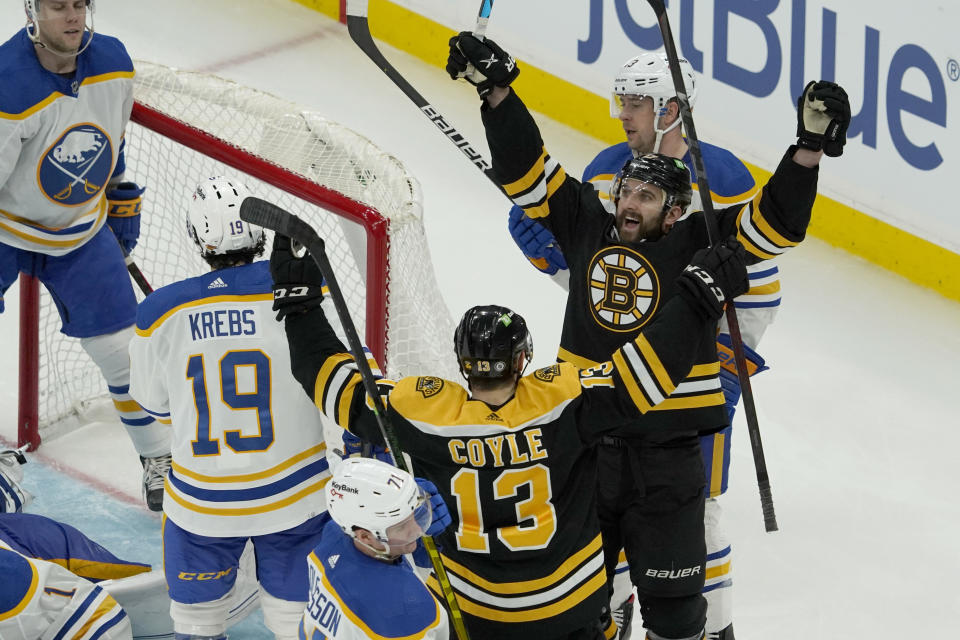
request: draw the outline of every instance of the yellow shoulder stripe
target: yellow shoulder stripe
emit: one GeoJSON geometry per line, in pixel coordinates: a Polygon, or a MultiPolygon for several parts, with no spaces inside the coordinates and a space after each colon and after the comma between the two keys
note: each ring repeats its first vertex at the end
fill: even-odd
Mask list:
{"type": "Polygon", "coordinates": [[[156,320],[146,329],[136,328],[136,334],[144,337],[149,336],[161,325],[174,314],[184,309],[210,304],[226,302],[242,302],[269,301],[273,301],[273,294],[272,293],[215,296],[207,297],[181,304],[170,309],[162,315],[156,320]]]}

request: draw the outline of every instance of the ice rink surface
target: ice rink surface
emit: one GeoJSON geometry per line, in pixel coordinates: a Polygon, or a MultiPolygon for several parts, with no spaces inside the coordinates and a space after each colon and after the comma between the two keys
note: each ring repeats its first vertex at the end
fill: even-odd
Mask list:
{"type": "MultiPolygon", "coordinates": [[[[758,348],[772,369],[753,380],[780,531],[764,534],[745,422],[738,413],[730,491],[722,498],[725,525],[733,545],[736,632],[739,638],[890,638],[952,633],[960,616],[960,504],[950,478],[960,455],[960,423],[955,408],[960,384],[960,305],[812,238],[780,260],[784,305],[758,348]]],[[[455,319],[472,304],[506,304],[526,317],[533,333],[538,366],[552,361],[558,343],[563,311],[562,290],[528,266],[506,233],[506,201],[349,40],[344,26],[286,0],[170,0],[160,4],[137,0],[99,0],[96,30],[122,38],[133,57],[187,69],[209,71],[307,106],[358,131],[401,159],[423,185],[428,239],[441,290],[455,319]]],[[[28,467],[29,486],[39,494],[35,509],[74,524],[122,557],[159,563],[159,518],[139,506],[139,464],[119,424],[108,421],[44,445],[38,464],[28,467]]],[[[470,86],[449,81],[441,70],[384,46],[386,57],[478,148],[485,148],[476,95],[470,86]]],[[[16,411],[16,287],[7,294],[7,313],[0,317],[0,336],[7,379],[0,390],[0,435],[13,436],[16,411]]],[[[576,176],[603,144],[539,117],[544,140],[552,156],[576,176]]],[[[5,39],[23,24],[19,1],[0,8],[0,33],[5,39]]],[[[268,634],[251,621],[232,638],[267,638],[268,634]]],[[[783,147],[791,144],[795,123],[783,122],[783,147]]],[[[436,42],[436,60],[445,58],[446,42],[436,42]]],[[[699,98],[710,100],[710,85],[704,82],[699,98]]],[[[825,159],[821,171],[845,159],[825,159]]],[[[497,38],[495,13],[488,34],[497,38]]]]}

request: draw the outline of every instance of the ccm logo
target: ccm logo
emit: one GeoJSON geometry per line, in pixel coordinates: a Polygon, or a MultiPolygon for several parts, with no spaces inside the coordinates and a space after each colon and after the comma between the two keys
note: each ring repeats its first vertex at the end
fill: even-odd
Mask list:
{"type": "Polygon", "coordinates": [[[201,581],[216,580],[226,576],[232,572],[233,568],[227,568],[229,569],[212,572],[204,572],[200,573],[194,572],[179,572],[178,579],[186,581],[201,581]]]}
{"type": "Polygon", "coordinates": [[[690,567],[677,570],[667,570],[647,569],[645,575],[648,577],[662,579],[677,579],[684,578],[699,574],[701,569],[700,565],[695,567],[690,567]]]}

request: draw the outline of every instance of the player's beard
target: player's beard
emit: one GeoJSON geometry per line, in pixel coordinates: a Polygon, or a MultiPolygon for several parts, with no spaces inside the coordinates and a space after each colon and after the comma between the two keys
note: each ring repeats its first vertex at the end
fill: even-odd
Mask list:
{"type": "Polygon", "coordinates": [[[85,21],[75,28],[79,30],[79,35],[67,36],[63,32],[52,34],[38,25],[38,31],[39,39],[43,46],[51,52],[64,57],[76,56],[83,42],[83,36],[86,32],[85,21]]]}
{"type": "Polygon", "coordinates": [[[625,214],[622,216],[618,214],[617,219],[617,230],[619,237],[622,242],[635,242],[648,241],[652,242],[660,239],[663,235],[663,225],[667,212],[664,208],[653,221],[647,222],[640,215],[640,222],[637,229],[630,233],[630,238],[624,237],[624,221],[627,219],[625,214]]]}

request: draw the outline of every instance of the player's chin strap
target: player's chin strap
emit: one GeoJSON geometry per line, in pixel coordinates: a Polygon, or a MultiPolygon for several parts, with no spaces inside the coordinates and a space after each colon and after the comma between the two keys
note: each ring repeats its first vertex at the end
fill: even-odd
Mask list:
{"type": "Polygon", "coordinates": [[[84,23],[84,30],[90,34],[83,45],[74,53],[63,53],[52,49],[45,44],[40,40],[37,28],[35,22],[28,22],[26,29],[27,36],[36,46],[46,49],[55,55],[65,58],[72,58],[78,56],[89,47],[94,35],[94,25],[93,18],[91,15],[89,27],[84,23]]]}
{"type": "Polygon", "coordinates": [[[375,548],[354,537],[355,542],[369,550],[374,556],[378,560],[388,563],[394,563],[399,558],[401,554],[390,554],[390,547],[387,541],[380,540],[384,547],[384,549],[382,550],[375,548]]]}
{"type": "MultiPolygon", "coordinates": [[[[659,153],[660,148],[663,136],[670,131],[677,127],[681,124],[681,119],[678,115],[672,124],[663,129],[658,128],[657,124],[654,125],[656,136],[653,148],[653,153],[659,153]]],[[[658,119],[658,125],[663,116],[658,119]]]]}

